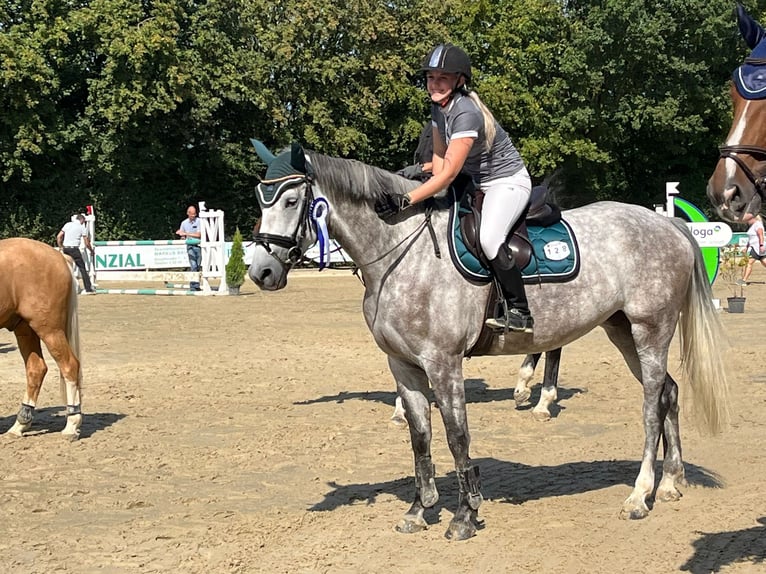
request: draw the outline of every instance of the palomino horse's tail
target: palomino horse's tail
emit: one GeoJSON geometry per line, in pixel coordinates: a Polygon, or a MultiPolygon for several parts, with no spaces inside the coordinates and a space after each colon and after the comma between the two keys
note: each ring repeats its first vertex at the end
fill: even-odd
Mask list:
{"type": "MultiPolygon", "coordinates": [[[[80,347],[78,301],[78,281],[73,271],[67,310],[67,319],[66,334],[68,342],[72,352],[78,360],[79,366],[77,379],[78,387],[81,394],[82,382],[82,369],[80,347]]],[[[67,405],[67,400],[66,383],[63,375],[60,371],[60,391],[63,404],[67,405]]]]}
{"type": "Polygon", "coordinates": [[[700,430],[714,434],[721,431],[729,420],[728,393],[728,383],[721,354],[721,350],[725,343],[724,331],[717,311],[712,302],[712,293],[701,252],[696,241],[685,222],[673,217],[672,222],[692,244],[695,260],[688,292],[680,315],[681,364],[684,376],[691,387],[693,420],[700,430]]]}

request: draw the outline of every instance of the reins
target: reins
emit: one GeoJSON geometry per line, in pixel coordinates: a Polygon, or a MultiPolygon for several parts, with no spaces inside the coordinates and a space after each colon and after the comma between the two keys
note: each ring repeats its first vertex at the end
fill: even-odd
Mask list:
{"type": "Polygon", "coordinates": [[[416,228],[391,248],[376,258],[363,264],[354,264],[353,275],[357,277],[364,286],[365,282],[359,273],[361,269],[379,262],[394,252],[411,238],[411,240],[403,252],[397,260],[397,262],[401,260],[412,247],[426,228],[428,230],[434,246],[434,253],[437,258],[441,258],[441,253],[431,219],[433,212],[433,204],[427,204],[425,210],[425,218],[416,228]]]}

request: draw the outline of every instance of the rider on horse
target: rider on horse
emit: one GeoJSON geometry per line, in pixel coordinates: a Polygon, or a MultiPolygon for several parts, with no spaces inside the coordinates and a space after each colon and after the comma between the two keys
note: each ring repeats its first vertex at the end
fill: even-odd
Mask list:
{"type": "Polygon", "coordinates": [[[433,177],[409,193],[395,196],[377,211],[381,217],[386,218],[407,207],[431,197],[451,184],[461,171],[472,178],[476,187],[485,193],[479,234],[481,246],[509,307],[501,317],[487,319],[489,327],[532,333],[534,322],[528,307],[522,275],[507,244],[508,233],[528,204],[531,191],[531,180],[523,161],[508,135],[476,94],[467,87],[472,78],[470,58],[462,49],[451,44],[440,44],[429,53],[422,67],[431,101],[434,136],[433,177]]]}

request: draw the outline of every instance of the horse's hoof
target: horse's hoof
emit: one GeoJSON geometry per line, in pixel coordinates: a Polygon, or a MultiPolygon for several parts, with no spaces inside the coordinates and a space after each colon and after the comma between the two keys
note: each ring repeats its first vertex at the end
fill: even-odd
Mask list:
{"type": "Polygon", "coordinates": [[[675,502],[681,499],[682,495],[677,489],[658,489],[656,495],[656,499],[662,502],[675,502]]]}
{"type": "Polygon", "coordinates": [[[21,438],[24,436],[24,432],[28,430],[31,426],[31,424],[20,424],[17,419],[13,425],[5,434],[10,437],[15,438],[21,438]]]}
{"type": "Polygon", "coordinates": [[[475,526],[470,522],[467,523],[463,522],[456,522],[453,520],[445,533],[445,537],[449,540],[459,541],[462,540],[466,540],[474,536],[476,532],[475,526]]]}
{"type": "Polygon", "coordinates": [[[528,389],[518,390],[519,389],[514,390],[514,399],[516,403],[517,407],[524,405],[529,399],[531,395],[531,391],[527,388],[528,389]]]}
{"type": "Polygon", "coordinates": [[[540,410],[542,411],[533,411],[532,414],[534,419],[541,422],[547,422],[551,420],[551,416],[550,412],[540,410]]]}
{"type": "Polygon", "coordinates": [[[623,509],[620,514],[620,518],[624,520],[638,520],[646,518],[649,514],[648,508],[635,508],[633,509],[623,509]]]}
{"type": "Polygon", "coordinates": [[[394,425],[402,427],[407,426],[407,422],[405,417],[403,416],[399,416],[395,415],[391,417],[391,421],[394,425]]]}
{"type": "Polygon", "coordinates": [[[67,441],[72,442],[79,440],[80,436],[80,434],[79,430],[75,432],[70,432],[62,431],[61,435],[63,439],[67,441]]]}
{"type": "Polygon", "coordinates": [[[399,523],[395,526],[395,530],[400,533],[411,534],[427,529],[427,524],[421,517],[405,517],[399,521],[399,523]]]}

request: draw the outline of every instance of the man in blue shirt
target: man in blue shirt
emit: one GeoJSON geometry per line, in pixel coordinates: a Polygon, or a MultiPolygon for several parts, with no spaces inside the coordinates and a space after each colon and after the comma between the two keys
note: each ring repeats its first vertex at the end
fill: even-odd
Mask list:
{"type": "MultiPolygon", "coordinates": [[[[187,209],[187,219],[181,222],[180,227],[175,233],[186,240],[187,253],[192,272],[200,271],[202,260],[200,243],[201,239],[201,235],[197,209],[195,205],[190,205],[187,209]]],[[[199,281],[190,281],[190,289],[194,291],[201,291],[199,281]]]]}

